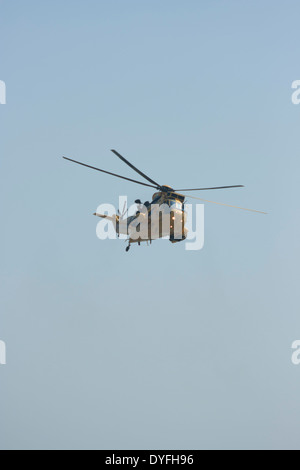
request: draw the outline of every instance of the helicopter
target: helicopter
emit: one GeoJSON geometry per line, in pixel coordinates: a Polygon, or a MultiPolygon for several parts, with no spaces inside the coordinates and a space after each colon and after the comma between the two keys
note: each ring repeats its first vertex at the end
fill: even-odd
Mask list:
{"type": "Polygon", "coordinates": [[[125,250],[129,252],[132,243],[151,242],[157,239],[168,237],[171,243],[177,243],[185,240],[188,235],[188,229],[186,228],[187,214],[185,210],[185,202],[187,198],[234,208],[257,213],[266,214],[266,212],[250,209],[212,201],[189,195],[180,194],[192,191],[201,191],[243,188],[245,185],[237,185],[195,188],[187,189],[176,189],[167,185],[161,185],[141,171],[115,150],[110,150],[122,161],[148,182],[147,183],[133,179],[98,168],[75,160],[67,157],[62,157],[66,160],[85,167],[140,185],[151,188],[156,190],[152,197],[152,202],[147,201],[143,204],[140,199],[136,199],[137,209],[135,214],[131,216],[125,217],[127,212],[125,205],[121,214],[120,209],[117,214],[110,216],[102,214],[94,213],[95,216],[105,219],[113,223],[117,236],[124,235],[128,236],[128,245],[125,250]],[[153,223],[155,208],[159,208],[159,217],[155,219],[155,223],[153,223]],[[140,232],[139,227],[142,225],[147,228],[146,232],[140,232]],[[137,231],[139,235],[136,236],[137,231]]]}

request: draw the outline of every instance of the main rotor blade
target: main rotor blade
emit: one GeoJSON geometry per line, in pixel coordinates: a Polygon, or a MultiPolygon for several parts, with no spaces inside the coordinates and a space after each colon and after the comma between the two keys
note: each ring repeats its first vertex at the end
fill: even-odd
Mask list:
{"type": "Polygon", "coordinates": [[[63,157],[64,159],[69,161],[80,165],[97,171],[108,174],[112,176],[113,176],[138,184],[156,189],[158,187],[151,185],[135,180],[116,174],[97,168],[80,162],[76,161],[66,157],[63,157]]]}
{"type": "Polygon", "coordinates": [[[254,212],[262,214],[269,214],[266,212],[259,211],[257,210],[249,209],[232,205],[221,203],[213,201],[206,200],[201,198],[194,197],[189,195],[187,195],[186,198],[190,198],[198,200],[205,202],[211,203],[228,207],[235,208],[246,211],[254,212]]]}
{"type": "Polygon", "coordinates": [[[112,149],[111,151],[119,158],[131,168],[139,174],[139,175],[143,177],[148,181],[153,184],[156,185],[156,188],[159,189],[161,188],[161,185],[160,185],[149,177],[139,170],[126,159],[119,153],[116,150],[112,149]]]}
{"type": "Polygon", "coordinates": [[[229,186],[213,187],[205,188],[187,189],[177,189],[174,191],[179,191],[183,192],[190,191],[196,191],[213,190],[224,189],[237,188],[241,188],[245,186],[241,185],[235,185],[233,186],[229,186]]]}

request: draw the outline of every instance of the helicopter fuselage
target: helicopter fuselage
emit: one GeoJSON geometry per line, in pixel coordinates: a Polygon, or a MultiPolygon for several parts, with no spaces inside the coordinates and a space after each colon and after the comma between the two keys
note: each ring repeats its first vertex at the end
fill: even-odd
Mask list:
{"type": "Polygon", "coordinates": [[[98,214],[97,215],[103,218],[107,218],[113,222],[117,235],[127,235],[130,244],[135,243],[147,242],[162,238],[168,238],[173,243],[179,242],[185,240],[188,232],[185,226],[187,217],[184,207],[185,197],[172,191],[171,187],[169,192],[158,192],[153,195],[152,202],[144,205],[140,205],[136,214],[124,219],[118,216],[110,217],[98,214]]]}

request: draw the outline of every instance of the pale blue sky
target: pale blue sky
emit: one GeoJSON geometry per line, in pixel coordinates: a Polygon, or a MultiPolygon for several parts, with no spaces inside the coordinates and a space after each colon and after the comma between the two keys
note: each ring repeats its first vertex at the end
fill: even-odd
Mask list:
{"type": "Polygon", "coordinates": [[[0,107],[1,195],[0,338],[7,343],[7,365],[0,368],[0,448],[198,449],[233,448],[299,448],[300,369],[291,364],[291,343],[300,338],[299,295],[299,154],[300,106],[291,105],[291,83],[300,78],[298,43],[300,6],[298,1],[171,1],[27,0],[0,1],[0,78],[7,84],[7,105],[0,107]],[[245,184],[245,189],[201,194],[208,199],[270,211],[268,217],[216,206],[205,206],[205,248],[199,252],[186,252],[183,243],[175,246],[163,241],[126,252],[124,241],[98,241],[93,213],[101,202],[117,203],[119,194],[127,194],[130,200],[151,198],[151,190],[63,162],[62,154],[131,177],[136,175],[109,151],[116,148],[149,175],[163,184],[185,187],[245,184]]]}

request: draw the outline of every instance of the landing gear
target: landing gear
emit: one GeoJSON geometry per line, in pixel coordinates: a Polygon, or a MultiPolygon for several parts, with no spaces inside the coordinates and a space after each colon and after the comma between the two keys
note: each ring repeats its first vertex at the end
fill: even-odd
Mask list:
{"type": "Polygon", "coordinates": [[[130,247],[130,243],[126,248],[126,252],[129,252],[131,245],[130,247]]]}

